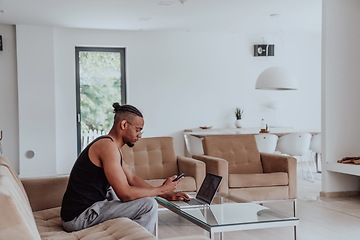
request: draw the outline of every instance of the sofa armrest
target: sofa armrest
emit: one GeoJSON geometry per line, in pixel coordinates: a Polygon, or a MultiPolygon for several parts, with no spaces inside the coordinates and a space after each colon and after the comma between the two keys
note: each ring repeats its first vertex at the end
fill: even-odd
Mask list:
{"type": "Polygon", "coordinates": [[[21,181],[27,194],[33,212],[37,211],[57,207],[61,206],[63,196],[65,192],[67,186],[69,175],[60,175],[58,176],[45,177],[33,178],[25,178],[21,179],[21,181]]]}
{"type": "Polygon", "coordinates": [[[188,157],[178,156],[177,158],[179,173],[185,173],[185,176],[192,176],[195,178],[196,186],[197,191],[198,191],[205,177],[206,169],[205,163],[201,161],[193,159],[188,157]]]}
{"type": "Polygon", "coordinates": [[[260,153],[263,169],[264,173],[280,172],[284,172],[288,173],[289,185],[289,198],[293,198],[295,199],[297,195],[297,162],[296,158],[293,157],[274,154],[264,153],[260,153]]]}
{"type": "Polygon", "coordinates": [[[222,181],[219,188],[219,192],[228,193],[228,163],[225,159],[204,155],[193,155],[192,157],[199,160],[204,162],[206,165],[206,172],[215,174],[223,177],[222,181]]]}

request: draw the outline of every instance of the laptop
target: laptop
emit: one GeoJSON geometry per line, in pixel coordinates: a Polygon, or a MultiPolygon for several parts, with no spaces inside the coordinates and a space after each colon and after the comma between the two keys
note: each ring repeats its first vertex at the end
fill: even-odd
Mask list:
{"type": "Polygon", "coordinates": [[[222,179],[222,177],[214,174],[208,173],[207,173],[205,178],[198,192],[195,197],[195,198],[190,196],[190,200],[188,201],[170,201],[175,207],[182,208],[200,207],[209,206],[211,203],[218,189],[222,179]]]}

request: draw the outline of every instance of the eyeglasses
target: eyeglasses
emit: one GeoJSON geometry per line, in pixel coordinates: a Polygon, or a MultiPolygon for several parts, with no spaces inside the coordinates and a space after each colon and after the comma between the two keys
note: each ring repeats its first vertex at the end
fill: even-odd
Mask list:
{"type": "Polygon", "coordinates": [[[142,128],[135,127],[131,122],[126,121],[126,123],[128,123],[135,128],[135,129],[137,133],[142,135],[143,133],[143,132],[142,128]]]}

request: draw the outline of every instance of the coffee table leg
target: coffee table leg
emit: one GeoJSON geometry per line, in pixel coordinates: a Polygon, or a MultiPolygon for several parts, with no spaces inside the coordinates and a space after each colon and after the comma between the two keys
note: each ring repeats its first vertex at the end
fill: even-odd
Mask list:
{"type": "Polygon", "coordinates": [[[297,240],[298,239],[297,232],[297,228],[298,227],[294,226],[294,240],[297,240]]]}
{"type": "Polygon", "coordinates": [[[295,198],[293,201],[293,212],[295,218],[297,214],[297,202],[295,198]]]}
{"type": "MultiPolygon", "coordinates": [[[[209,235],[210,233],[210,238],[211,240],[215,240],[215,233],[210,230],[209,235]]],[[[219,235],[219,240],[223,240],[224,238],[224,232],[220,232],[219,235]]]]}
{"type": "Polygon", "coordinates": [[[155,236],[157,240],[159,236],[158,235],[159,230],[158,229],[158,218],[157,218],[154,231],[155,232],[155,236]]]}
{"type": "Polygon", "coordinates": [[[211,240],[215,240],[215,233],[211,230],[210,229],[209,234],[211,236],[209,236],[211,240]]]}

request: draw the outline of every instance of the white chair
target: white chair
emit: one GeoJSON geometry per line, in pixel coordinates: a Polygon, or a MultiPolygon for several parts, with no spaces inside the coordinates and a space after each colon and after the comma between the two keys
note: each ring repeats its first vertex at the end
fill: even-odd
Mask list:
{"type": "MultiPolygon", "coordinates": [[[[310,133],[307,133],[304,132],[300,133],[292,133],[286,134],[280,137],[279,138],[277,146],[277,150],[284,154],[289,155],[295,157],[299,160],[300,163],[305,162],[307,168],[308,174],[309,174],[312,181],[315,181],[314,176],[311,169],[309,164],[308,157],[306,159],[306,155],[309,154],[310,150],[310,144],[312,136],[310,133]]],[[[304,177],[303,170],[303,164],[301,164],[302,170],[302,175],[305,180],[306,178],[304,177]]]]}
{"type": "Polygon", "coordinates": [[[312,136],[310,144],[310,149],[314,154],[315,152],[315,159],[316,169],[319,174],[321,171],[321,154],[322,150],[321,143],[321,134],[317,134],[312,136]]]}
{"type": "Polygon", "coordinates": [[[263,134],[259,134],[255,135],[255,138],[256,142],[259,152],[268,153],[274,153],[276,149],[278,138],[278,136],[274,134],[266,133],[261,133],[263,134]]]}
{"type": "Polygon", "coordinates": [[[194,136],[188,134],[184,134],[184,137],[186,149],[186,155],[190,157],[193,155],[199,155],[204,154],[202,142],[202,138],[194,136]]]}

